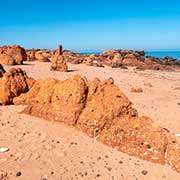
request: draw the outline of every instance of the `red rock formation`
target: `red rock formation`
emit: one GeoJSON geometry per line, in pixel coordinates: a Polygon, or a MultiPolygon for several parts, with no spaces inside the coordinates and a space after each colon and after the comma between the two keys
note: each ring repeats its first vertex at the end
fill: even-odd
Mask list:
{"type": "Polygon", "coordinates": [[[120,67],[122,66],[123,58],[121,54],[116,52],[116,53],[113,54],[106,57],[106,59],[103,55],[104,59],[103,62],[102,60],[103,64],[104,64],[108,66],[110,66],[114,68],[117,67],[115,68],[120,67]]]}
{"type": "Polygon", "coordinates": [[[158,64],[154,63],[149,63],[145,64],[142,64],[136,67],[137,70],[154,70],[167,71],[171,71],[174,69],[172,67],[165,65],[158,64]]]}
{"type": "Polygon", "coordinates": [[[173,135],[168,132],[163,128],[160,127],[148,117],[139,117],[136,110],[132,108],[132,104],[126,96],[121,92],[117,86],[115,86],[112,78],[102,82],[97,78],[89,84],[86,79],[76,75],[64,81],[62,81],[51,79],[36,82],[29,92],[21,95],[13,100],[15,104],[27,104],[27,106],[23,112],[50,120],[53,120],[65,123],[68,125],[74,126],[90,136],[95,137],[101,142],[109,146],[114,147],[123,152],[152,162],[170,165],[172,169],[174,169],[180,173],[180,144],[173,135]]]}
{"type": "Polygon", "coordinates": [[[137,55],[133,53],[132,54],[128,54],[124,56],[123,63],[124,65],[131,66],[136,66],[144,64],[143,62],[139,60],[137,55]]]}
{"type": "Polygon", "coordinates": [[[54,70],[63,72],[67,72],[68,70],[67,61],[66,63],[66,58],[65,58],[63,54],[62,56],[62,47],[60,44],[51,59],[52,64],[51,66],[51,70],[54,70]]]}
{"type": "Polygon", "coordinates": [[[14,58],[6,54],[0,54],[0,63],[2,63],[4,65],[16,65],[16,63],[14,59],[12,59],[14,58]]]}
{"type": "Polygon", "coordinates": [[[35,61],[46,62],[50,62],[50,58],[52,57],[54,52],[50,50],[42,49],[43,50],[37,49],[28,49],[30,50],[26,50],[27,58],[28,56],[27,60],[30,61],[35,61]]]}
{"type": "Polygon", "coordinates": [[[21,104],[21,103],[25,104],[30,103],[31,105],[26,107],[24,111],[25,112],[39,117],[43,117],[50,120],[54,120],[56,121],[63,122],[69,125],[75,125],[78,118],[81,112],[85,105],[87,87],[86,86],[85,79],[81,78],[78,74],[64,81],[55,80],[53,79],[49,79],[45,81],[39,82],[36,83],[30,91],[26,94],[22,95],[14,101],[16,105],[17,104],[21,104]],[[27,100],[28,98],[30,101],[29,103],[27,100]]]}
{"type": "Polygon", "coordinates": [[[44,51],[38,51],[36,52],[35,53],[35,58],[37,61],[44,62],[50,62],[49,58],[42,52],[44,51]]]}
{"type": "Polygon", "coordinates": [[[24,48],[23,48],[18,45],[14,45],[16,46],[6,46],[0,47],[0,63],[7,65],[11,65],[22,64],[24,63],[22,62],[27,60],[27,55],[24,48]]]}
{"type": "Polygon", "coordinates": [[[91,54],[93,55],[89,55],[89,56],[84,58],[83,63],[89,66],[100,67],[104,67],[102,62],[100,60],[98,55],[97,55],[91,54]]]}
{"type": "Polygon", "coordinates": [[[28,91],[32,86],[35,81],[31,78],[28,78],[25,72],[19,68],[17,69],[13,68],[11,69],[5,73],[3,75],[0,79],[0,104],[6,105],[4,104],[10,104],[13,102],[13,98],[18,96],[22,93],[24,93],[28,91]]]}
{"type": "Polygon", "coordinates": [[[68,67],[64,56],[63,55],[57,56],[59,55],[54,55],[51,60],[52,64],[51,66],[51,70],[53,70],[63,72],[67,72],[68,71],[68,67]]]}
{"type": "Polygon", "coordinates": [[[115,86],[112,78],[101,83],[99,79],[95,79],[92,83],[90,83],[88,90],[88,94],[86,102],[86,106],[83,110],[79,118],[77,123],[77,127],[87,134],[92,137],[96,136],[101,132],[105,125],[110,124],[113,118],[121,116],[124,114],[130,114],[136,116],[136,111],[132,108],[131,103],[125,95],[119,90],[117,86],[115,86]]]}
{"type": "Polygon", "coordinates": [[[165,130],[164,130],[155,124],[150,118],[144,117],[131,117],[123,116],[123,117],[112,120],[112,123],[110,127],[105,127],[99,137],[98,140],[109,146],[114,147],[115,147],[119,150],[128,154],[147,160],[158,163],[165,164],[165,157],[164,159],[165,154],[166,146],[168,142],[165,130]]]}

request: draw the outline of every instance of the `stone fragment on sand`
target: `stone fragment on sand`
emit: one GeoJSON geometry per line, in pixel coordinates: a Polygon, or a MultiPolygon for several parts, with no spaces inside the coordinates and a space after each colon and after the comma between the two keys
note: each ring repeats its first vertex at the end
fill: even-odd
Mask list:
{"type": "Polygon", "coordinates": [[[138,87],[132,87],[131,90],[132,93],[142,93],[143,92],[142,88],[138,87]]]}

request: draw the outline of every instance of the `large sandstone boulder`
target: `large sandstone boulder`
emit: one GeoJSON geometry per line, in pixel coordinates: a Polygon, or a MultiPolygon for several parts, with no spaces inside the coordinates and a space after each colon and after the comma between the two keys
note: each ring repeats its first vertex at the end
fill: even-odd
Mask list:
{"type": "Polygon", "coordinates": [[[36,60],[35,56],[36,50],[32,49],[33,50],[26,50],[27,57],[27,61],[32,61],[36,60]]]}
{"type": "Polygon", "coordinates": [[[68,70],[67,61],[66,63],[66,58],[65,58],[63,54],[62,56],[62,47],[60,44],[51,59],[52,64],[51,66],[51,70],[54,70],[63,72],[67,72],[68,70]]]}
{"type": "Polygon", "coordinates": [[[106,56],[107,57],[117,53],[120,53],[122,51],[120,50],[109,49],[104,51],[99,55],[103,56],[106,56]]]}
{"type": "Polygon", "coordinates": [[[81,78],[78,74],[64,81],[62,81],[51,79],[46,80],[41,82],[37,82],[31,89],[28,93],[24,94],[23,94],[18,98],[15,99],[14,103],[17,104],[30,104],[25,108],[24,112],[32,115],[45,118],[45,119],[57,121],[65,123],[69,125],[75,125],[81,112],[85,105],[87,88],[86,85],[85,79],[81,78]]]}
{"type": "Polygon", "coordinates": [[[51,70],[53,70],[63,72],[67,72],[68,71],[68,67],[64,56],[62,55],[58,56],[60,55],[54,55],[51,59],[52,65],[51,66],[51,70]]]}
{"type": "Polygon", "coordinates": [[[124,56],[123,63],[124,65],[131,66],[138,66],[144,64],[142,61],[140,61],[136,54],[132,53],[133,54],[128,54],[124,56]]]}
{"type": "Polygon", "coordinates": [[[50,61],[47,55],[42,51],[38,51],[36,52],[35,53],[35,58],[37,61],[44,62],[50,62],[50,61]]]}
{"type": "Polygon", "coordinates": [[[111,78],[102,82],[97,77],[94,81],[90,82],[78,75],[76,75],[64,81],[52,79],[37,81],[31,89],[26,93],[14,99],[14,104],[25,104],[27,105],[23,112],[29,114],[51,120],[62,122],[68,125],[73,126],[90,136],[95,137],[101,142],[118,150],[133,156],[156,163],[167,164],[180,173],[180,142],[169,132],[165,129],[160,127],[151,119],[147,117],[139,117],[136,110],[132,107],[132,103],[130,101],[119,89],[114,83],[113,79],[111,78]]]}
{"type": "Polygon", "coordinates": [[[69,50],[64,50],[63,53],[62,53],[65,58],[66,62],[68,62],[72,64],[77,64],[84,63],[85,56],[86,58],[87,56],[87,55],[76,53],[69,50]]]}
{"type": "Polygon", "coordinates": [[[84,58],[83,63],[89,66],[100,67],[104,67],[101,61],[100,60],[98,55],[93,54],[91,55],[90,55],[84,58]]]}
{"type": "Polygon", "coordinates": [[[5,73],[3,75],[0,79],[0,103],[1,105],[10,104],[13,102],[13,98],[18,96],[22,93],[24,93],[28,91],[31,88],[35,81],[31,78],[28,78],[25,72],[19,68],[17,69],[13,68],[11,69],[5,73]]]}
{"type": "Polygon", "coordinates": [[[0,63],[8,65],[11,65],[22,64],[24,63],[22,62],[27,60],[27,55],[25,49],[19,46],[20,45],[16,45],[14,46],[6,46],[0,47],[0,55],[1,53],[0,59],[0,63]]]}
{"type": "Polygon", "coordinates": [[[54,51],[49,50],[45,49],[40,49],[42,50],[38,49],[28,49],[30,50],[26,50],[27,57],[28,61],[35,61],[46,62],[50,62],[50,60],[53,55],[54,51]]]}
{"type": "Polygon", "coordinates": [[[0,54],[0,63],[4,65],[16,65],[15,59],[12,59],[14,58],[6,54],[0,54]]]}
{"type": "Polygon", "coordinates": [[[122,65],[123,56],[119,53],[117,52],[114,53],[108,56],[104,59],[102,57],[103,61],[103,65],[104,64],[108,66],[110,66],[114,68],[121,67],[122,65]]]}
{"type": "Polygon", "coordinates": [[[121,116],[125,114],[128,115],[132,115],[136,116],[136,112],[137,111],[132,108],[132,104],[124,94],[119,90],[117,86],[114,85],[113,81],[114,80],[110,78],[110,79],[103,82],[99,82],[101,81],[99,79],[95,79],[92,83],[90,83],[88,90],[88,94],[86,102],[86,106],[83,110],[79,118],[77,123],[77,127],[87,134],[92,137],[96,136],[101,132],[105,125],[113,123],[111,122],[113,118],[121,116]]]}

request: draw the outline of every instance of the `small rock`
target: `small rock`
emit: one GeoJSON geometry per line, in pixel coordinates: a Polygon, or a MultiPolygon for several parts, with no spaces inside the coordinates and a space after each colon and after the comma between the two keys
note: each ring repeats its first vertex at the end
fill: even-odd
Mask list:
{"type": "Polygon", "coordinates": [[[143,170],[141,173],[144,175],[146,175],[148,172],[149,171],[143,170]]]}
{"type": "Polygon", "coordinates": [[[136,93],[142,93],[143,92],[142,88],[136,87],[135,88],[131,88],[131,92],[136,93]]]}
{"type": "Polygon", "coordinates": [[[16,174],[17,177],[21,176],[22,174],[19,170],[16,174]]]}

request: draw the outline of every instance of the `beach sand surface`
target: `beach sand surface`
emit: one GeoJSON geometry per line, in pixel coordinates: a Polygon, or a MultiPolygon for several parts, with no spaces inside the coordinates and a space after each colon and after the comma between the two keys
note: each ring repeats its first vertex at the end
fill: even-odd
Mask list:
{"type": "MultiPolygon", "coordinates": [[[[24,106],[18,106],[12,105],[10,106],[0,106],[0,146],[8,147],[9,151],[4,153],[0,153],[0,180],[22,180],[75,180],[77,179],[92,180],[96,179],[101,180],[175,180],[180,180],[180,175],[167,166],[156,164],[138,159],[101,144],[94,139],[90,138],[81,132],[57,122],[47,121],[39,118],[19,113],[23,110],[24,106]]],[[[25,65],[14,66],[21,68],[27,72],[27,75],[36,79],[43,79],[51,77],[58,79],[65,79],[72,75],[77,73],[83,76],[86,76],[89,81],[96,77],[102,80],[112,77],[118,86],[127,96],[133,103],[134,106],[138,111],[140,115],[146,115],[150,117],[162,127],[167,129],[174,134],[180,133],[180,80],[180,72],[140,71],[136,70],[132,67],[127,69],[113,68],[108,67],[102,68],[92,67],[82,64],[76,65],[68,64],[69,68],[69,72],[65,73],[53,71],[50,70],[51,63],[29,62],[25,62],[25,65]],[[131,88],[137,87],[142,88],[143,93],[135,93],[131,92],[131,88]]],[[[11,67],[5,66],[6,71],[11,67]]]]}

